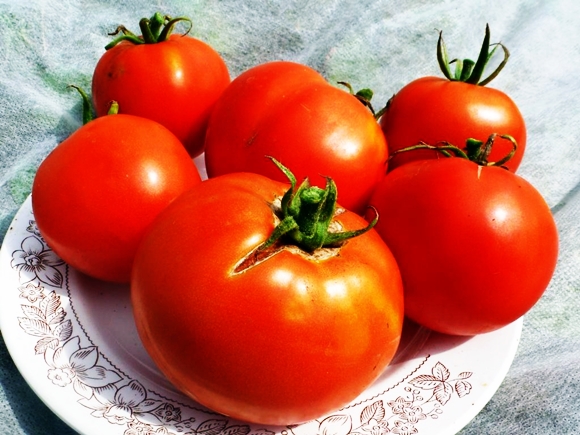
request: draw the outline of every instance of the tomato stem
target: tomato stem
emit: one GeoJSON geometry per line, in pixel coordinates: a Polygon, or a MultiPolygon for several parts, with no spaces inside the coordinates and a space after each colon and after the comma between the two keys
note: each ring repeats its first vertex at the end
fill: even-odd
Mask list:
{"type": "Polygon", "coordinates": [[[291,186],[289,190],[285,192],[281,200],[280,221],[268,239],[257,249],[262,250],[270,248],[274,244],[284,240],[299,247],[308,253],[320,248],[337,246],[352,238],[360,235],[371,229],[378,222],[378,215],[375,209],[375,218],[364,228],[358,230],[337,232],[330,231],[330,226],[336,213],[337,193],[336,185],[330,177],[326,177],[326,185],[324,189],[315,186],[311,186],[307,178],[297,187],[296,179],[292,173],[273,157],[268,157],[287,177],[291,186]]]}
{"type": "Polygon", "coordinates": [[[110,37],[120,35],[104,47],[107,51],[123,41],[127,41],[136,45],[143,44],[151,44],[163,42],[168,40],[178,22],[185,21],[189,23],[189,27],[182,36],[186,35],[191,31],[192,25],[192,21],[186,17],[182,17],[172,18],[156,12],[151,18],[143,18],[139,21],[139,25],[141,32],[141,37],[136,35],[122,25],[118,26],[114,32],[109,33],[110,37]]]}
{"type": "Polygon", "coordinates": [[[344,86],[348,89],[350,94],[359,100],[364,106],[368,108],[376,119],[378,119],[376,112],[371,103],[372,98],[374,93],[371,89],[367,88],[362,89],[356,92],[354,90],[351,84],[347,82],[341,81],[337,84],[344,86]]]}
{"type": "Polygon", "coordinates": [[[456,146],[451,144],[447,142],[442,142],[436,145],[431,145],[424,142],[417,143],[418,144],[397,150],[390,155],[388,159],[392,159],[395,155],[416,150],[425,149],[437,151],[444,155],[446,157],[458,157],[462,158],[469,159],[468,155],[461,149],[456,146]]]}
{"type": "Polygon", "coordinates": [[[142,18],[139,22],[139,26],[141,31],[143,43],[148,44],[152,44],[156,42],[156,38],[152,27],[155,28],[156,26],[155,22],[146,18],[142,18]]]}
{"type": "MultiPolygon", "coordinates": [[[[76,85],[68,85],[69,88],[74,88],[80,95],[82,99],[82,117],[83,125],[87,124],[95,118],[91,99],[85,91],[80,87],[76,85]]],[[[119,110],[119,106],[118,102],[113,100],[109,104],[109,109],[106,115],[113,115],[118,114],[119,110]]]]}
{"type": "Polygon", "coordinates": [[[107,114],[108,115],[115,115],[119,113],[119,104],[117,101],[113,100],[109,102],[109,108],[107,114]]]}
{"type": "Polygon", "coordinates": [[[499,135],[494,133],[489,136],[486,142],[471,138],[467,139],[464,149],[458,147],[445,141],[441,142],[436,145],[432,145],[422,142],[412,146],[400,149],[392,153],[389,157],[390,160],[396,155],[402,153],[422,149],[438,151],[446,157],[457,157],[469,160],[481,166],[495,166],[504,167],[503,165],[512,158],[517,150],[517,142],[511,135],[499,135]],[[488,159],[494,144],[497,137],[510,141],[512,144],[512,148],[508,154],[501,159],[495,162],[489,162],[488,159]]]}
{"type": "Polygon", "coordinates": [[[489,25],[486,23],[485,35],[479,55],[476,61],[468,59],[457,59],[449,60],[447,49],[443,40],[442,31],[440,31],[437,46],[437,58],[439,66],[445,77],[452,81],[460,81],[481,86],[485,86],[494,79],[505,66],[510,56],[509,50],[501,43],[490,44],[490,32],[489,25]],[[498,47],[501,47],[504,53],[504,59],[488,77],[482,80],[482,76],[489,61],[494,55],[498,47]],[[455,70],[453,74],[449,65],[455,63],[455,70]]]}
{"type": "Polygon", "coordinates": [[[91,100],[85,91],[80,87],[76,85],[69,85],[68,88],[74,88],[80,95],[82,99],[82,121],[84,125],[93,120],[94,118],[93,110],[91,100]]]}
{"type": "Polygon", "coordinates": [[[491,134],[485,143],[475,139],[468,139],[465,147],[469,159],[482,166],[502,166],[511,159],[517,150],[517,143],[513,137],[509,135],[503,135],[491,134]],[[488,159],[497,136],[512,143],[512,148],[508,154],[501,159],[495,162],[489,162],[488,159]]]}
{"type": "Polygon", "coordinates": [[[143,43],[144,41],[120,24],[115,31],[108,34],[109,36],[113,36],[120,35],[104,47],[107,51],[112,48],[118,44],[123,41],[128,41],[134,44],[138,45],[143,43]]]}
{"type": "MultiPolygon", "coordinates": [[[[148,30],[152,36],[151,43],[153,43],[159,39],[162,30],[165,22],[166,17],[162,16],[161,14],[157,12],[152,17],[147,24],[148,30]]],[[[140,25],[141,28],[141,22],[140,25]]]]}

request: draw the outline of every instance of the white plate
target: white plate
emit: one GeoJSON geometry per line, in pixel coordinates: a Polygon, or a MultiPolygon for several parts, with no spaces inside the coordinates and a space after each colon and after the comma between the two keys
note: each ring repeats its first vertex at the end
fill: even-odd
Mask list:
{"type": "Polygon", "coordinates": [[[208,410],[179,393],[156,368],[142,347],[133,322],[128,287],[102,283],[82,275],[59,260],[43,241],[35,225],[29,197],[16,216],[5,237],[0,254],[0,327],[10,353],[23,376],[35,392],[59,417],[82,435],[188,434],[239,435],[362,435],[409,434],[448,435],[457,433],[484,407],[502,382],[515,355],[522,328],[522,319],[497,331],[470,338],[453,337],[434,333],[410,323],[405,325],[403,341],[396,358],[374,385],[348,406],[318,420],[294,427],[266,427],[232,420],[208,410]]]}

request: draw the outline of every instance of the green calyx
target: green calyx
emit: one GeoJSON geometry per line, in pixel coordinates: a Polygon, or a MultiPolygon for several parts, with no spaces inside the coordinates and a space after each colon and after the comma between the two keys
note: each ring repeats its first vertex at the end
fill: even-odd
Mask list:
{"type": "Polygon", "coordinates": [[[310,185],[307,178],[297,187],[296,179],[292,173],[274,158],[269,157],[286,176],[290,182],[291,186],[281,199],[281,205],[279,213],[280,222],[276,227],[271,235],[258,249],[263,250],[271,247],[275,244],[281,242],[294,245],[309,253],[324,247],[335,247],[354,237],[361,235],[371,229],[378,222],[378,216],[375,212],[375,217],[368,226],[359,230],[339,232],[330,231],[330,226],[336,211],[337,189],[332,178],[326,177],[326,185],[324,189],[310,185]]]}
{"type": "Polygon", "coordinates": [[[108,35],[113,36],[120,35],[104,47],[107,51],[123,41],[128,41],[134,44],[152,44],[166,41],[172,33],[177,23],[181,21],[186,21],[189,25],[187,30],[183,35],[188,34],[193,24],[189,18],[183,17],[172,18],[161,14],[157,12],[150,18],[142,18],[139,23],[141,33],[141,37],[137,36],[122,25],[117,27],[115,31],[108,35]]]}
{"type": "Polygon", "coordinates": [[[93,109],[90,98],[86,92],[80,86],[74,85],[70,85],[67,87],[75,89],[81,97],[82,101],[82,120],[83,126],[94,119],[93,109]]]}
{"type": "Polygon", "coordinates": [[[471,138],[466,141],[465,151],[468,159],[476,163],[481,166],[496,166],[503,167],[515,154],[517,150],[517,142],[511,135],[503,135],[491,134],[485,142],[471,138]],[[489,162],[488,160],[495,141],[497,137],[511,142],[512,147],[509,153],[500,160],[493,162],[489,162]]]}
{"type": "MultiPolygon", "coordinates": [[[[69,85],[68,87],[76,90],[80,95],[82,99],[82,121],[83,125],[87,124],[95,118],[94,112],[91,100],[87,93],[80,87],[76,85],[69,85]]],[[[117,101],[111,101],[107,115],[113,115],[118,114],[119,110],[119,105],[117,101]]]]}
{"type": "Polygon", "coordinates": [[[422,142],[416,145],[400,149],[390,155],[389,160],[398,154],[415,150],[426,149],[437,151],[447,157],[457,157],[469,160],[481,166],[494,166],[503,167],[514,155],[517,150],[517,142],[511,135],[499,135],[494,133],[487,138],[486,142],[471,138],[466,140],[466,146],[462,149],[454,145],[447,142],[442,142],[436,145],[432,145],[422,142]],[[492,162],[489,161],[489,156],[494,145],[495,141],[498,137],[511,142],[512,148],[508,154],[498,161],[492,162]]]}
{"type": "Polygon", "coordinates": [[[460,81],[480,86],[484,86],[490,82],[496,77],[506,64],[510,54],[507,48],[503,44],[499,43],[490,44],[490,34],[489,25],[486,25],[485,36],[479,55],[476,61],[469,59],[454,59],[450,61],[442,35],[442,30],[439,34],[437,46],[437,57],[439,65],[445,77],[452,81],[460,81]],[[504,53],[504,57],[501,63],[497,67],[489,76],[482,80],[485,69],[489,61],[496,52],[498,47],[501,47],[504,53]],[[452,74],[450,64],[455,63],[455,69],[452,74]]]}
{"type": "Polygon", "coordinates": [[[366,107],[370,110],[372,114],[376,117],[376,113],[371,103],[374,93],[371,89],[367,88],[362,89],[356,92],[354,90],[351,84],[347,82],[341,81],[337,83],[347,88],[350,94],[358,100],[366,107]]]}

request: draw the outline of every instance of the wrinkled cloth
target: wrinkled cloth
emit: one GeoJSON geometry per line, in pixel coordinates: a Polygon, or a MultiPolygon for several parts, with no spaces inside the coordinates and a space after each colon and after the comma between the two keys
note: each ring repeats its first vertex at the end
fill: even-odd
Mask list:
{"type": "MultiPolygon", "coordinates": [[[[138,0],[61,0],[0,0],[0,242],[21,203],[27,198],[38,164],[55,146],[81,125],[81,104],[78,94],[67,86],[74,83],[90,92],[92,70],[111,38],[108,34],[121,23],[138,33],[138,20],[157,11],[173,16],[187,16],[193,19],[191,34],[212,45],[224,57],[233,78],[256,64],[281,59],[296,61],[314,67],[331,82],[348,81],[355,89],[373,88],[375,106],[381,106],[406,83],[425,75],[441,75],[435,58],[438,30],[442,30],[451,57],[476,59],[487,22],[490,26],[492,42],[502,42],[512,52],[506,68],[489,86],[504,91],[517,103],[526,121],[528,132],[527,150],[518,173],[532,183],[546,199],[556,219],[561,239],[559,263],[551,284],[538,304],[525,316],[521,341],[514,361],[501,387],[482,411],[459,433],[463,435],[498,434],[572,434],[580,431],[580,245],[580,163],[580,93],[577,86],[580,73],[580,3],[576,0],[477,0],[466,2],[443,0],[253,0],[164,0],[146,5],[138,0]]],[[[0,433],[8,435],[23,434],[74,434],[35,395],[18,372],[7,351],[4,341],[0,341],[0,433]]]]}

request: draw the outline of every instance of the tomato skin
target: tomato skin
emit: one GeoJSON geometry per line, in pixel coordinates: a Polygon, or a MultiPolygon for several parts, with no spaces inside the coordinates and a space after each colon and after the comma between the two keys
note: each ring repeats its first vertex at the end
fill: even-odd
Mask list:
{"type": "Polygon", "coordinates": [[[324,180],[320,175],[331,177],[338,186],[339,202],[343,207],[359,213],[363,212],[374,187],[385,175],[387,168],[387,145],[379,126],[370,111],[353,96],[344,90],[331,85],[317,72],[309,67],[291,62],[280,61],[266,63],[249,69],[234,80],[219,100],[210,119],[206,139],[205,162],[210,178],[232,172],[255,172],[280,181],[285,181],[284,177],[264,156],[273,156],[287,167],[291,167],[297,179],[301,180],[307,177],[319,187],[324,187],[324,180]]]}
{"type": "MultiPolygon", "coordinates": [[[[491,134],[511,135],[517,142],[518,148],[515,154],[505,165],[514,173],[519,166],[525,151],[527,134],[524,118],[516,105],[510,97],[497,89],[436,77],[424,77],[413,81],[401,89],[393,98],[387,111],[380,119],[380,124],[387,139],[390,154],[400,149],[415,145],[422,141],[433,146],[442,141],[446,141],[460,148],[464,148],[467,138],[473,138],[485,142],[491,134]]],[[[410,161],[428,158],[441,158],[442,154],[431,150],[416,151],[397,154],[389,161],[389,171],[410,161]]],[[[511,151],[513,145],[507,141],[498,141],[489,157],[489,161],[499,161],[511,151]]]]}
{"type": "Polygon", "coordinates": [[[134,255],[143,233],[155,216],[181,193],[201,182],[199,173],[180,141],[164,127],[153,121],[129,115],[118,114],[95,119],[79,129],[57,146],[39,166],[32,188],[32,205],[37,226],[49,246],[68,264],[93,277],[111,282],[128,282],[134,255]]]}
{"type": "MultiPolygon", "coordinates": [[[[275,224],[269,203],[284,193],[288,186],[257,174],[234,173],[210,179],[186,193],[167,208],[152,225],[137,254],[131,285],[132,304],[138,331],[149,354],[172,383],[195,400],[215,411],[242,420],[264,424],[285,425],[313,419],[342,406],[352,400],[377,378],[394,355],[399,342],[403,318],[402,288],[397,266],[389,250],[374,230],[346,242],[340,249],[340,254],[327,259],[315,260],[284,250],[240,273],[232,273],[237,263],[270,236],[275,224]]],[[[337,217],[346,229],[364,228],[368,223],[356,214],[346,211],[337,217]]]]}
{"type": "Polygon", "coordinates": [[[120,112],[144,117],[157,121],[173,132],[182,142],[193,158],[203,152],[205,132],[210,113],[216,101],[231,80],[226,64],[214,49],[200,40],[188,36],[171,35],[167,41],[151,44],[135,44],[124,41],[105,52],[98,62],[93,75],[92,92],[94,105],[98,116],[105,116],[108,112],[111,100],[119,102],[120,112]]]}
{"type": "Polygon", "coordinates": [[[438,332],[460,335],[473,335],[494,330],[512,322],[527,312],[540,298],[548,285],[555,268],[558,252],[558,233],[553,217],[546,203],[537,190],[521,177],[499,167],[480,167],[466,159],[449,158],[440,160],[427,160],[411,162],[390,172],[374,193],[370,203],[377,208],[381,217],[376,228],[391,249],[400,267],[405,289],[405,306],[407,317],[438,332]]]}

